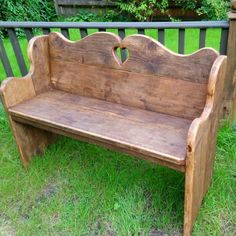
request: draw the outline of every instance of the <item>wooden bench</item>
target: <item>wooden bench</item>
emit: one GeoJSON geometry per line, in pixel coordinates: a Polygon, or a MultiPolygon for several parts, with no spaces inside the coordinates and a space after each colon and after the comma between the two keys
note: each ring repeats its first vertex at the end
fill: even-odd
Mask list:
{"type": "Polygon", "coordinates": [[[23,79],[9,78],[1,84],[1,94],[18,147],[21,159],[26,167],[32,156],[42,154],[46,146],[54,141],[58,134],[102,145],[111,149],[119,150],[174,169],[185,173],[185,190],[184,235],[190,235],[192,228],[203,198],[208,188],[212,175],[218,123],[218,116],[222,101],[226,56],[221,56],[213,49],[205,48],[186,56],[173,53],[158,42],[146,36],[140,35],[132,35],[122,40],[113,33],[100,32],[88,36],[77,42],[71,42],[58,33],[51,33],[47,36],[34,37],[30,42],[28,52],[31,63],[30,72],[23,79]],[[117,48],[125,48],[129,51],[128,59],[122,63],[117,55],[117,48]]]}

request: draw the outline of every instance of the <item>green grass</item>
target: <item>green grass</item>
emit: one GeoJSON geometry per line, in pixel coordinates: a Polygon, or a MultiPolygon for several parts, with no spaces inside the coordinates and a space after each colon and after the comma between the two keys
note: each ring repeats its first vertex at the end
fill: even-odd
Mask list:
{"type": "MultiPolygon", "coordinates": [[[[184,177],[181,173],[141,160],[117,152],[109,151],[104,148],[63,137],[59,139],[57,143],[49,147],[43,157],[35,157],[27,171],[23,168],[18,157],[18,153],[3,109],[0,105],[0,235],[124,235],[148,235],[151,231],[154,235],[163,232],[173,235],[180,235],[182,230],[183,210],[184,177]]],[[[218,235],[236,236],[236,132],[225,123],[219,132],[216,159],[213,182],[205,199],[195,225],[193,235],[199,236],[218,235]]],[[[186,34],[187,48],[188,53],[194,52],[198,44],[197,30],[188,30],[186,34]]],[[[219,30],[212,30],[207,33],[207,46],[219,47],[219,30]]],[[[169,30],[166,36],[167,46],[173,50],[177,51],[177,31],[169,30]]],[[[15,73],[20,76],[9,41],[5,40],[4,42],[15,73]]],[[[20,42],[25,56],[27,41],[21,38],[20,42]]],[[[80,36],[76,30],[71,30],[72,39],[78,39],[80,36]]],[[[156,38],[156,32],[149,30],[147,34],[156,38]]],[[[2,66],[0,72],[1,80],[5,77],[2,66]]],[[[137,33],[134,31],[127,31],[128,34],[137,33]]]]}
{"type": "MultiPolygon", "coordinates": [[[[115,152],[93,145],[65,138],[61,138],[58,142],[47,149],[44,157],[35,157],[27,171],[23,168],[18,157],[17,149],[10,130],[9,125],[2,107],[0,111],[0,199],[0,235],[112,235],[146,235],[151,231],[160,230],[170,234],[180,235],[183,221],[183,198],[184,176],[178,172],[115,152]]],[[[193,235],[199,236],[212,235],[235,235],[236,229],[236,134],[228,125],[224,125],[219,132],[217,153],[213,181],[208,193],[201,208],[200,214],[195,225],[193,235]]]]}

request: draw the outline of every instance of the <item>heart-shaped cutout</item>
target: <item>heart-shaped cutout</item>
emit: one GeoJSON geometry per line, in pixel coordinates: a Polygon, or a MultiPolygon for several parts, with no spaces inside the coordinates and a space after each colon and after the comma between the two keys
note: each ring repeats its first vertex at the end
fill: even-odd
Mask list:
{"type": "Polygon", "coordinates": [[[127,61],[129,57],[129,50],[127,48],[115,47],[114,50],[114,54],[116,57],[116,58],[120,65],[121,65],[127,61]]]}

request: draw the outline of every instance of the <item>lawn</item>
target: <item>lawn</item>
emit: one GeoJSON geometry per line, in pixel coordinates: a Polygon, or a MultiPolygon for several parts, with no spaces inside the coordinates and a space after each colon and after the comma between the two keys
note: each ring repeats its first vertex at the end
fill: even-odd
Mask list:
{"type": "MultiPolygon", "coordinates": [[[[7,119],[2,107],[0,107],[0,235],[105,235],[109,236],[118,235],[160,235],[164,232],[170,235],[181,235],[183,212],[184,174],[141,160],[97,146],[63,137],[55,144],[50,146],[46,151],[43,157],[35,157],[27,170],[23,168],[18,157],[16,146],[11,133],[7,119]]],[[[236,131],[229,126],[227,122],[222,124],[218,137],[216,161],[214,171],[213,182],[205,198],[194,228],[193,235],[197,236],[220,235],[236,235],[236,131]]],[[[198,30],[186,30],[186,52],[190,53],[198,48],[198,30]]],[[[166,35],[166,46],[173,50],[177,51],[177,30],[167,30],[166,35]]],[[[219,30],[207,30],[207,45],[219,49],[219,30]]],[[[20,75],[9,40],[5,39],[6,48],[15,74],[20,75]]],[[[71,39],[78,39],[81,35],[75,30],[71,30],[71,39]]],[[[26,58],[26,39],[19,40],[26,58]]],[[[147,34],[156,38],[156,31],[150,29],[147,34]]],[[[5,77],[2,66],[0,64],[0,80],[5,77]]],[[[136,33],[133,31],[128,31],[127,34],[136,33]]]]}

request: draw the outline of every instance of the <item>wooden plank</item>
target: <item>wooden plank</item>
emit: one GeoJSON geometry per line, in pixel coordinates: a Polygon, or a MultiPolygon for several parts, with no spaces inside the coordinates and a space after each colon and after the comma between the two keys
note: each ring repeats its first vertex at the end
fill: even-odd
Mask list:
{"type": "Polygon", "coordinates": [[[14,29],[10,28],[8,29],[7,29],[14,52],[22,75],[23,76],[27,74],[27,68],[25,62],[20,46],[19,42],[14,29]]]}
{"type": "Polygon", "coordinates": [[[84,6],[102,6],[100,7],[105,6],[103,7],[110,6],[116,6],[116,3],[109,1],[104,1],[98,0],[100,1],[94,0],[88,0],[90,1],[86,0],[58,0],[58,3],[56,3],[60,6],[81,6],[79,7],[84,6]]]}
{"type": "Polygon", "coordinates": [[[201,48],[205,47],[206,37],[206,28],[201,28],[200,31],[199,44],[199,48],[201,48]]]}
{"type": "Polygon", "coordinates": [[[8,108],[16,105],[21,102],[25,101],[25,100],[33,98],[36,94],[35,93],[34,87],[31,78],[26,77],[19,80],[19,79],[11,77],[3,81],[0,88],[0,93],[2,96],[4,103],[5,107],[8,108]]]}
{"type": "Polygon", "coordinates": [[[35,37],[31,40],[29,45],[28,48],[28,55],[30,59],[31,65],[31,69],[29,73],[33,81],[34,87],[36,94],[38,94],[49,89],[51,87],[50,70],[49,59],[48,54],[49,56],[48,41],[48,36],[44,35],[45,36],[39,36],[35,37]]]}
{"type": "Polygon", "coordinates": [[[27,40],[30,41],[31,39],[31,37],[32,39],[34,35],[33,34],[32,28],[24,28],[24,30],[27,40]]]}
{"type": "Polygon", "coordinates": [[[20,157],[24,166],[27,166],[32,156],[42,154],[45,147],[54,141],[56,136],[52,133],[35,128],[27,125],[21,124],[12,120],[12,116],[8,112],[9,107],[13,106],[24,101],[32,98],[36,95],[35,92],[32,80],[29,76],[21,79],[14,78],[10,78],[2,83],[0,90],[0,94],[6,111],[8,116],[11,128],[19,151],[20,157]]]}
{"type": "Polygon", "coordinates": [[[47,126],[54,127],[65,130],[69,132],[107,143],[111,145],[123,147],[126,149],[134,150],[148,156],[179,165],[185,165],[186,147],[186,142],[187,134],[191,121],[186,119],[178,118],[158,113],[151,112],[121,105],[107,102],[92,98],[84,97],[72,94],[54,90],[49,92],[43,93],[31,100],[14,107],[9,110],[11,115],[31,120],[37,123],[42,123],[47,126]]]}
{"type": "Polygon", "coordinates": [[[158,29],[158,41],[164,45],[165,45],[165,30],[163,29],[158,29]]]}
{"type": "Polygon", "coordinates": [[[73,44],[63,40],[60,36],[60,34],[53,32],[55,33],[50,34],[50,54],[53,60],[61,61],[60,60],[70,61],[77,60],[80,64],[83,56],[83,64],[102,66],[108,68],[116,69],[133,72],[153,75],[157,75],[171,77],[188,81],[203,83],[207,83],[209,75],[209,70],[211,67],[218,54],[214,49],[208,49],[200,50],[193,55],[180,56],[172,52],[150,37],[138,35],[127,36],[122,42],[120,38],[114,34],[110,33],[96,33],[91,35],[85,39],[73,44]],[[112,50],[116,46],[127,48],[130,52],[131,55],[126,63],[122,67],[119,63],[112,50]],[[139,52],[143,45],[149,45],[149,47],[139,52]],[[57,57],[58,52],[64,56],[57,57]]]}
{"type": "Polygon", "coordinates": [[[58,5],[58,0],[54,0],[54,5],[56,12],[57,15],[60,15],[60,9],[58,5]]]}
{"type": "Polygon", "coordinates": [[[114,151],[123,152],[125,153],[141,159],[149,161],[155,164],[158,164],[162,166],[166,166],[167,167],[181,172],[185,172],[185,166],[183,165],[178,165],[155,158],[146,155],[139,152],[135,150],[126,149],[123,147],[112,145],[106,142],[102,142],[101,140],[98,141],[94,139],[88,138],[90,137],[80,136],[79,135],[67,131],[61,130],[63,129],[53,127],[53,128],[49,127],[48,125],[44,125],[41,123],[39,123],[15,116],[14,119],[15,121],[23,124],[27,124],[37,128],[51,132],[58,135],[62,135],[65,136],[89,143],[99,145],[114,151]]]}
{"type": "Polygon", "coordinates": [[[2,40],[0,36],[0,57],[5,71],[7,76],[9,76],[7,77],[13,76],[13,72],[10,64],[9,59],[6,52],[3,41],[2,40]]]}
{"type": "Polygon", "coordinates": [[[160,112],[171,115],[180,116],[191,119],[199,116],[204,108],[206,97],[207,84],[196,83],[160,76],[143,75],[131,72],[128,73],[120,70],[113,70],[95,66],[82,65],[75,62],[51,62],[52,70],[51,69],[52,81],[54,88],[65,91],[74,93],[83,96],[93,97],[111,102],[118,103],[143,109],[160,112]],[[66,71],[63,70],[63,65],[70,69],[66,71]],[[57,74],[60,74],[60,79],[58,80],[57,74]],[[130,91],[134,91],[131,97],[130,95],[130,91]]]}
{"type": "Polygon", "coordinates": [[[185,46],[185,29],[179,29],[178,45],[178,51],[180,54],[184,54],[185,46]]]}
{"type": "Polygon", "coordinates": [[[27,166],[32,156],[42,154],[45,148],[51,143],[55,141],[56,135],[50,132],[46,131],[13,121],[11,116],[8,111],[9,107],[11,107],[32,98],[42,91],[49,89],[50,85],[50,72],[48,60],[48,36],[38,36],[31,40],[28,49],[28,53],[30,60],[32,64],[31,69],[28,75],[21,79],[13,78],[4,81],[1,86],[0,92],[4,106],[7,112],[13,134],[15,138],[20,155],[22,161],[24,166],[27,166]]]}
{"type": "Polygon", "coordinates": [[[200,118],[194,120],[190,127],[187,142],[188,148],[186,164],[185,191],[185,199],[184,222],[184,235],[191,235],[192,228],[203,199],[207,191],[211,181],[213,171],[213,167],[215,155],[216,140],[219,120],[219,115],[222,105],[224,86],[225,80],[226,60],[226,56],[219,56],[213,65],[209,81],[208,90],[209,97],[207,97],[206,106],[202,115],[200,118]]]}
{"type": "Polygon", "coordinates": [[[184,236],[190,235],[203,198],[207,191],[212,178],[218,123],[224,92],[226,64],[226,56],[221,56],[213,49],[203,49],[191,55],[183,55],[175,54],[156,41],[146,36],[140,35],[134,35],[122,39],[113,33],[95,33],[78,42],[71,42],[57,33],[52,33],[48,36],[36,37],[30,41],[28,52],[31,63],[31,69],[28,75],[21,79],[11,78],[2,83],[0,92],[23,163],[27,166],[32,155],[39,155],[57,137],[53,133],[60,134],[102,145],[111,149],[119,150],[174,169],[185,172],[185,198],[184,221],[184,236]],[[114,52],[115,48],[125,48],[129,50],[129,57],[124,64],[120,62],[114,52]]]}
{"type": "Polygon", "coordinates": [[[225,118],[229,119],[232,124],[235,122],[236,110],[236,75],[235,71],[236,65],[236,59],[235,61],[236,55],[236,35],[235,37],[236,29],[236,14],[234,13],[229,13],[230,24],[228,37],[227,46],[227,53],[228,59],[226,73],[225,89],[224,94],[225,92],[224,99],[224,106],[222,114],[224,114],[224,118],[225,118]]]}
{"type": "Polygon", "coordinates": [[[66,42],[56,34],[50,34],[50,47],[51,69],[52,82],[54,87],[66,91],[71,91],[83,96],[90,96],[105,100],[154,111],[161,112],[171,115],[180,116],[191,119],[200,115],[205,104],[206,94],[206,89],[211,66],[218,55],[216,51],[209,49],[205,49],[189,56],[180,56],[171,52],[154,40],[148,37],[137,35],[127,37],[123,41],[115,35],[110,33],[96,33],[79,42],[73,44],[66,42]],[[112,49],[117,46],[128,48],[131,57],[121,66],[112,49]],[[149,45],[143,51],[139,51],[144,45],[149,45]],[[130,96],[130,90],[136,91],[130,96]],[[66,66],[67,70],[62,69],[66,66]]]}
{"type": "Polygon", "coordinates": [[[40,156],[43,154],[46,147],[51,144],[56,140],[56,134],[54,134],[45,130],[39,129],[38,128],[27,125],[17,122],[13,121],[11,115],[10,117],[10,121],[15,140],[16,140],[17,145],[23,165],[26,167],[28,166],[30,162],[32,157],[36,155],[40,156]]]}

